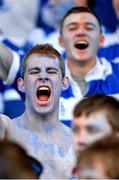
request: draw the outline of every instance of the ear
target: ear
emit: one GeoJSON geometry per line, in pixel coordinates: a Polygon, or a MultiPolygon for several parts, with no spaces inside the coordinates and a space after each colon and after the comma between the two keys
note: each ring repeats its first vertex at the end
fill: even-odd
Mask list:
{"type": "Polygon", "coordinates": [[[99,40],[100,42],[100,46],[102,46],[104,44],[105,40],[105,39],[104,35],[101,35],[99,40]]]}
{"type": "Polygon", "coordinates": [[[17,83],[19,91],[23,92],[24,94],[25,90],[24,81],[22,78],[19,78],[17,81],[17,83]]]}
{"type": "Polygon", "coordinates": [[[70,84],[69,78],[68,77],[64,77],[62,87],[63,92],[64,90],[68,89],[68,88],[70,84]]]}
{"type": "Polygon", "coordinates": [[[64,40],[62,36],[59,37],[59,42],[60,46],[64,48],[64,40]]]}

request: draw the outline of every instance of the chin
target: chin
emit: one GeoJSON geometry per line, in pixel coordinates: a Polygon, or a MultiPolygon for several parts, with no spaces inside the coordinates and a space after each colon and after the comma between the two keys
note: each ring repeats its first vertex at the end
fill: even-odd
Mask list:
{"type": "Polygon", "coordinates": [[[40,115],[46,116],[52,113],[53,112],[52,108],[48,107],[40,107],[36,109],[36,112],[40,115]]]}

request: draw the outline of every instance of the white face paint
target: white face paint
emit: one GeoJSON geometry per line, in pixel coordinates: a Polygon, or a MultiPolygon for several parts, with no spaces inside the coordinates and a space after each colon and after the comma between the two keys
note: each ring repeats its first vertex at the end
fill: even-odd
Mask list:
{"type": "Polygon", "coordinates": [[[106,136],[111,134],[112,132],[112,128],[108,121],[107,116],[106,118],[105,112],[98,112],[96,113],[92,113],[87,117],[84,115],[80,116],[79,118],[75,118],[73,121],[73,125],[74,139],[74,146],[76,151],[81,151],[87,147],[89,145],[106,136]]]}
{"type": "Polygon", "coordinates": [[[50,113],[56,110],[59,104],[59,99],[61,91],[62,85],[62,76],[58,60],[57,58],[52,58],[46,55],[33,54],[29,56],[26,62],[27,65],[25,74],[23,82],[24,82],[24,87],[26,95],[26,105],[30,111],[36,112],[41,114],[47,113],[45,114],[50,113]]]}

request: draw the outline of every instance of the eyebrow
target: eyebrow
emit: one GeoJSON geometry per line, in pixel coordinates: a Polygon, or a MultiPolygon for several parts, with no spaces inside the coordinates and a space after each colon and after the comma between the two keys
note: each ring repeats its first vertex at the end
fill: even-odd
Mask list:
{"type": "Polygon", "coordinates": [[[103,126],[95,124],[87,124],[86,127],[89,128],[94,128],[100,130],[104,129],[102,128],[103,126]]]}
{"type": "MultiPolygon", "coordinates": [[[[97,27],[94,23],[90,22],[84,22],[84,24],[88,26],[92,26],[96,28],[97,27]]],[[[67,24],[66,27],[67,28],[71,26],[75,26],[79,23],[75,22],[74,22],[67,24]]]]}
{"type": "Polygon", "coordinates": [[[47,67],[47,70],[56,70],[58,73],[59,69],[58,68],[52,67],[47,67]]]}
{"type": "Polygon", "coordinates": [[[94,27],[97,27],[94,23],[90,22],[85,22],[85,25],[89,25],[90,27],[90,25],[94,27]]]}
{"type": "Polygon", "coordinates": [[[67,24],[66,27],[67,29],[69,26],[73,26],[77,25],[77,22],[74,22],[67,24]]]}
{"type": "MultiPolygon", "coordinates": [[[[59,69],[58,68],[52,67],[47,67],[46,70],[56,70],[58,73],[59,69]]],[[[32,67],[34,68],[29,68],[28,71],[29,72],[33,70],[35,70],[39,71],[41,69],[37,67],[32,67]]]]}

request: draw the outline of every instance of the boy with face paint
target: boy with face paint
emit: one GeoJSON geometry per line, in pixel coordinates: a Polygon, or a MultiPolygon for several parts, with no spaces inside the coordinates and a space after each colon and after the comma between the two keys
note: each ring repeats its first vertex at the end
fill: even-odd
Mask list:
{"type": "MultiPolygon", "coordinates": [[[[31,49],[27,55],[26,55],[22,64],[22,77],[18,79],[18,86],[19,90],[25,93],[25,112],[20,116],[16,118],[12,121],[5,121],[2,123],[7,125],[8,132],[10,139],[14,140],[18,142],[26,147],[30,155],[34,156],[41,161],[44,167],[44,171],[43,178],[60,178],[60,174],[57,173],[57,164],[56,159],[64,159],[71,145],[72,141],[71,134],[71,130],[66,126],[59,121],[59,99],[61,91],[68,86],[68,79],[65,75],[65,69],[64,62],[58,51],[48,44],[42,45],[37,45],[31,49]]],[[[62,166],[62,171],[64,170],[62,166]]]]}
{"type": "Polygon", "coordinates": [[[113,135],[110,136],[102,139],[92,145],[86,149],[82,152],[80,154],[77,160],[76,166],[77,168],[77,178],[80,179],[119,179],[119,157],[118,159],[119,153],[119,138],[113,134],[113,135]]]}
{"type": "Polygon", "coordinates": [[[60,118],[68,120],[72,119],[73,109],[77,102],[83,98],[89,96],[93,94],[102,94],[109,95],[113,96],[117,98],[119,97],[119,85],[118,81],[119,75],[119,69],[118,62],[116,61],[109,62],[106,58],[97,58],[97,53],[99,48],[104,42],[104,37],[103,37],[100,23],[96,15],[89,9],[85,7],[74,7],[68,11],[62,20],[60,28],[60,36],[59,41],[61,46],[65,48],[67,57],[66,66],[66,73],[69,78],[71,83],[69,87],[66,91],[62,93],[60,111],[60,118]],[[69,105],[67,110],[66,104],[69,105]]]}
{"type": "Polygon", "coordinates": [[[93,95],[79,102],[76,106],[74,110],[74,116],[72,124],[73,134],[74,147],[76,152],[82,151],[86,148],[91,144],[106,136],[107,136],[113,133],[118,133],[119,131],[119,120],[118,122],[119,114],[119,101],[110,96],[102,95],[93,95]]]}

